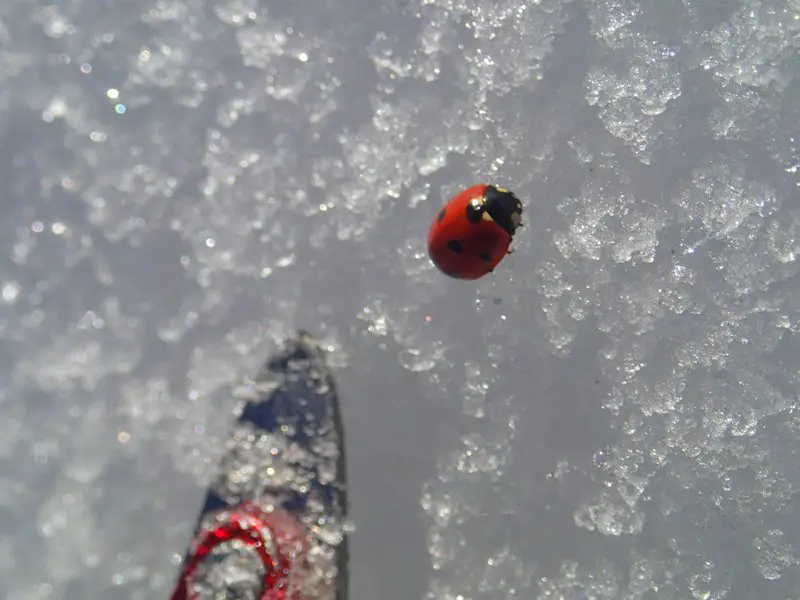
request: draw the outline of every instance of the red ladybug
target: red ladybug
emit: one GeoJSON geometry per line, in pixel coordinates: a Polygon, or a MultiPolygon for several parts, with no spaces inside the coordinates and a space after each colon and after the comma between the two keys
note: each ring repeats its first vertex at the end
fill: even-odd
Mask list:
{"type": "Polygon", "coordinates": [[[515,194],[501,187],[484,184],[480,184],[471,187],[454,196],[440,211],[432,223],[428,238],[429,256],[438,269],[450,277],[466,280],[475,280],[491,272],[508,252],[514,234],[521,225],[522,204],[515,194]]]}

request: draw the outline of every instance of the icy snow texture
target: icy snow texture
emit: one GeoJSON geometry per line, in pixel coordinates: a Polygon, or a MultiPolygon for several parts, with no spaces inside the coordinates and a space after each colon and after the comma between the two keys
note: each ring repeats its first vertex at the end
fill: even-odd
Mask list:
{"type": "Polygon", "coordinates": [[[800,210],[800,5],[797,1],[435,0],[292,3],[250,0],[71,0],[54,4],[9,0],[0,3],[0,101],[4,192],[0,217],[0,369],[0,595],[4,600],[166,597],[233,413],[231,391],[297,325],[327,337],[339,367],[350,458],[353,598],[456,600],[529,598],[785,599],[800,587],[797,493],[800,487],[798,381],[800,210]],[[429,265],[424,244],[429,220],[447,195],[484,178],[509,186],[525,200],[528,225],[496,274],[474,285],[448,281],[429,265]]]}

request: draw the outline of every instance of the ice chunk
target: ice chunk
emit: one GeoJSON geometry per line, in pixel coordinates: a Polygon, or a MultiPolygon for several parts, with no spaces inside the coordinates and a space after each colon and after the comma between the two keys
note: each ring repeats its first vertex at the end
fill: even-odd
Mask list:
{"type": "Polygon", "coordinates": [[[609,493],[602,493],[593,503],[584,505],[577,510],[574,516],[575,524],[590,530],[597,530],[600,534],[613,536],[626,535],[634,535],[641,532],[644,524],[644,518],[640,511],[619,501],[609,493]]]}
{"type": "Polygon", "coordinates": [[[771,529],[762,537],[758,537],[753,540],[753,550],[755,554],[755,564],[762,576],[768,580],[779,579],[786,569],[797,564],[798,560],[794,549],[784,538],[784,532],[778,529],[771,529]]]}
{"type": "Polygon", "coordinates": [[[572,560],[563,563],[557,575],[551,578],[543,577],[540,581],[540,591],[535,600],[577,600],[588,597],[592,597],[601,600],[610,600],[620,597],[620,578],[613,566],[604,561],[599,561],[595,567],[584,567],[572,560]]]}
{"type": "Polygon", "coordinates": [[[611,67],[595,67],[586,76],[586,99],[589,104],[599,108],[599,116],[607,130],[613,135],[623,141],[642,162],[649,165],[655,143],[662,134],[659,117],[667,110],[669,103],[680,96],[682,89],[681,79],[674,50],[663,43],[637,38],[633,53],[627,61],[618,69],[611,67]]]}

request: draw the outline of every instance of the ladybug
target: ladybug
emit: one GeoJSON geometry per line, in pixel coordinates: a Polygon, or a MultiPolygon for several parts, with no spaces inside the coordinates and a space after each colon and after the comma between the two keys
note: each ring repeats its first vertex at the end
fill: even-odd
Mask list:
{"type": "Polygon", "coordinates": [[[466,189],[455,196],[443,207],[433,221],[428,236],[428,249],[431,260],[440,271],[453,278],[465,280],[478,279],[493,271],[509,251],[510,245],[517,228],[521,227],[522,203],[514,193],[502,187],[484,184],[479,184],[466,189]]]}

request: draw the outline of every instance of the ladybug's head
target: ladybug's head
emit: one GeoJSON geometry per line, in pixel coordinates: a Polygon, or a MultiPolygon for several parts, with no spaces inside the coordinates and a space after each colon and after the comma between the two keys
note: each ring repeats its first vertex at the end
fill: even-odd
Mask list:
{"type": "Polygon", "coordinates": [[[490,216],[494,222],[502,228],[512,237],[521,224],[523,208],[522,204],[518,197],[512,192],[504,188],[488,185],[483,195],[484,203],[484,210],[490,216]]]}

